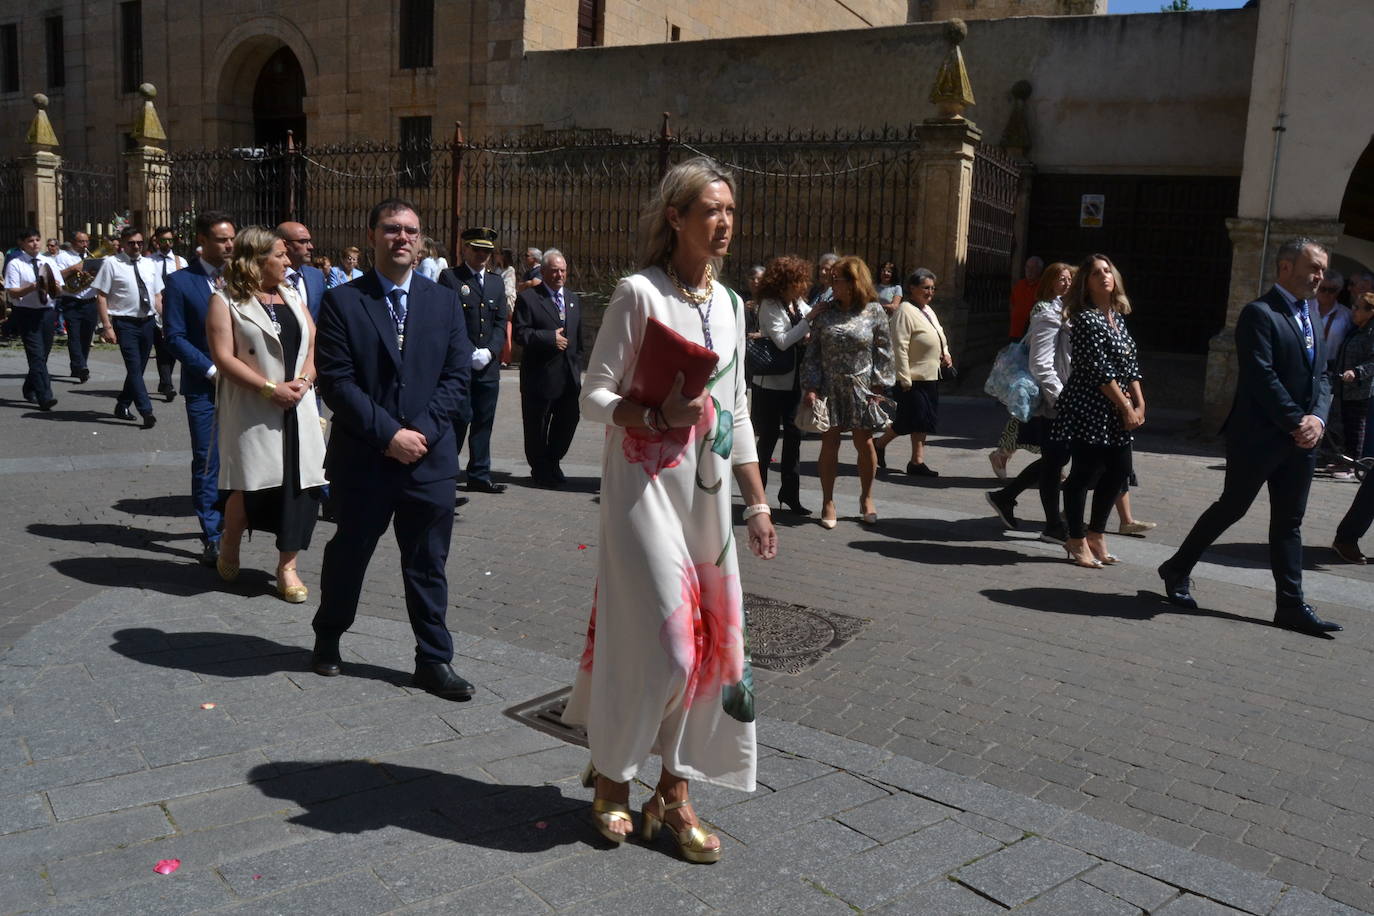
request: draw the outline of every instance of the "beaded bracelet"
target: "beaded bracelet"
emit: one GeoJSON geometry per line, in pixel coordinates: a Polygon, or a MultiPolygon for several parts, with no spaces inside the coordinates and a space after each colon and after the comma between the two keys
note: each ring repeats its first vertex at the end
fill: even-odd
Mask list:
{"type": "Polygon", "coordinates": [[[771,516],[771,507],[766,503],[761,503],[748,506],[743,511],[743,520],[746,521],[757,515],[764,514],[771,516]]]}

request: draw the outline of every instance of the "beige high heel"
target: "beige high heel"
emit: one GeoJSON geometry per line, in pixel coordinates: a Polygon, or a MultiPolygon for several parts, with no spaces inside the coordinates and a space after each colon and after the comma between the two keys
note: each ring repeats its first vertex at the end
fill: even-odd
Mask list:
{"type": "Polygon", "coordinates": [[[1074,539],[1070,538],[1063,545],[1069,561],[1079,567],[1094,569],[1101,569],[1103,564],[1093,556],[1084,539],[1074,539]]]}
{"type": "MultiPolygon", "coordinates": [[[[594,798],[592,808],[592,824],[602,837],[613,844],[620,845],[626,840],[628,833],[622,834],[610,829],[616,821],[625,821],[633,832],[633,823],[630,810],[625,804],[601,798],[594,798]]],[[[598,774],[590,761],[581,773],[581,780],[584,787],[594,788],[598,774]]]]}
{"type": "Polygon", "coordinates": [[[641,830],[643,839],[650,841],[655,838],[662,827],[666,827],[676,842],[680,855],[687,861],[699,864],[709,864],[718,862],[721,856],[721,849],[719,845],[714,848],[707,847],[707,841],[712,836],[701,829],[699,825],[690,825],[679,832],[665,823],[666,812],[686,807],[690,802],[686,799],[670,804],[666,803],[662,796],[657,794],[644,807],[642,811],[643,822],[641,830]],[[649,807],[655,802],[659,803],[659,815],[650,814],[649,807]]]}
{"type": "Polygon", "coordinates": [[[308,597],[308,588],[303,585],[287,586],[282,583],[282,574],[296,571],[296,566],[292,566],[279,569],[277,575],[277,587],[278,593],[286,602],[296,604],[305,602],[308,597]]]}

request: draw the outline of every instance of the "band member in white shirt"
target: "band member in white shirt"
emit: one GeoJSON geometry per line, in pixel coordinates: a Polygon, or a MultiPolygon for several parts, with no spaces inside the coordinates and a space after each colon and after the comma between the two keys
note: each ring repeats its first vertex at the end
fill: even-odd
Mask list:
{"type": "Polygon", "coordinates": [[[4,287],[13,308],[13,321],[23,341],[28,367],[22,391],[24,399],[36,404],[41,411],[48,411],[58,402],[53,395],[47,361],[54,338],[54,307],[57,290],[55,265],[46,255],[40,254],[42,239],[37,229],[24,229],[17,237],[19,252],[5,267],[4,287]]]}
{"type": "Polygon", "coordinates": [[[145,243],[142,231],[130,225],[120,233],[120,253],[105,259],[94,283],[102,328],[102,339],[108,343],[118,343],[126,371],[124,387],[117,398],[114,414],[118,418],[132,420],[131,403],[143,418],[142,428],[151,429],[156,421],[143,376],[149,356],[152,351],[157,318],[160,314],[162,285],[158,266],[143,255],[145,243]]]}

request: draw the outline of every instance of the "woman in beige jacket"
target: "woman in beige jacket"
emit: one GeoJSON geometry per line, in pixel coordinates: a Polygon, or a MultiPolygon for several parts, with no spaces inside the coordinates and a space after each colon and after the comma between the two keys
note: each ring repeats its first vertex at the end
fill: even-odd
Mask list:
{"type": "Polygon", "coordinates": [[[278,594],[290,603],[304,603],[308,594],[295,569],[297,552],[308,548],[317,515],[319,488],[326,484],[323,470],[324,442],[313,386],[314,378],[314,325],[308,312],[285,278],[289,264],[284,238],[274,230],[254,226],[240,232],[224,273],[225,287],[211,298],[207,318],[207,335],[211,356],[217,368],[216,415],[220,461],[219,489],[226,494],[218,573],[227,582],[238,577],[242,535],[246,529],[274,531],[279,555],[276,573],[278,594]]]}
{"type": "Polygon", "coordinates": [[[935,477],[940,475],[925,463],[925,443],[927,435],[937,431],[938,413],[938,388],[941,368],[953,366],[946,336],[930,305],[935,293],[937,278],[929,269],[919,268],[907,279],[909,298],[897,307],[890,319],[892,345],[896,374],[896,388],[892,394],[897,404],[897,414],[891,426],[875,444],[879,467],[886,468],[885,447],[899,435],[910,434],[913,456],[906,467],[907,475],[935,477]]]}

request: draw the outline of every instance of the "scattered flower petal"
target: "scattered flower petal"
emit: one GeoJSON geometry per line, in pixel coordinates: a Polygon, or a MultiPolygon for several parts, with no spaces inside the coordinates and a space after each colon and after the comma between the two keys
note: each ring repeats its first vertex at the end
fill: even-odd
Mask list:
{"type": "Polygon", "coordinates": [[[585,550],[587,549],[587,545],[585,544],[578,544],[577,547],[578,550],[585,550]]]}
{"type": "Polygon", "coordinates": [[[213,702],[208,702],[200,704],[200,708],[203,710],[208,710],[216,708],[216,704],[213,702]]]}
{"type": "Polygon", "coordinates": [[[253,876],[253,880],[259,880],[263,877],[262,876],[261,874],[256,874],[253,876]]]}
{"type": "Polygon", "coordinates": [[[178,859],[166,859],[158,861],[153,870],[159,874],[168,875],[176,871],[180,866],[182,862],[178,859]]]}
{"type": "Polygon", "coordinates": [[[535,825],[537,829],[541,830],[546,829],[548,825],[546,821],[538,821],[535,825]]]}

